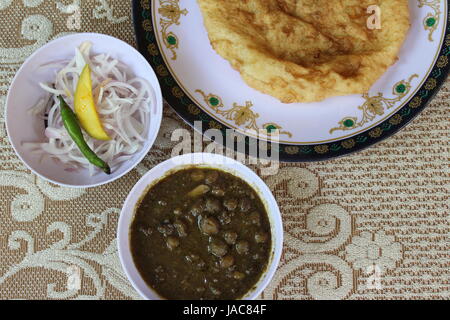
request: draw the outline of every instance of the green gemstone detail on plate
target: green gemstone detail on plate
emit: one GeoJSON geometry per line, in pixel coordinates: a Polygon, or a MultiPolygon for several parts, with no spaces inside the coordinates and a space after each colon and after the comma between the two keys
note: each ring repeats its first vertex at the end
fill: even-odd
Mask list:
{"type": "Polygon", "coordinates": [[[348,119],[343,122],[343,123],[345,127],[349,128],[353,127],[355,123],[354,122],[353,120],[349,119],[348,119]]]}
{"type": "Polygon", "coordinates": [[[218,106],[220,103],[219,99],[214,97],[212,97],[209,99],[209,103],[213,106],[218,106]]]}
{"type": "Polygon", "coordinates": [[[375,120],[376,118],[385,114],[386,110],[393,108],[396,104],[401,102],[404,97],[409,93],[412,87],[411,84],[412,80],[419,77],[417,74],[413,74],[409,79],[399,81],[392,86],[392,92],[395,97],[391,98],[384,97],[383,93],[379,93],[376,95],[371,95],[368,93],[363,94],[365,102],[357,108],[362,111],[362,117],[345,117],[339,122],[339,126],[331,129],[330,134],[338,130],[351,130],[362,127],[369,122],[375,120]]]}
{"type": "Polygon", "coordinates": [[[405,92],[407,88],[404,84],[401,84],[396,87],[396,92],[399,93],[403,93],[405,92]]]}
{"type": "Polygon", "coordinates": [[[172,46],[177,44],[177,39],[173,36],[169,36],[167,37],[167,41],[171,46],[172,44],[172,46]]]}
{"type": "Polygon", "coordinates": [[[434,42],[433,35],[437,30],[440,23],[440,17],[442,12],[441,3],[444,1],[436,0],[417,0],[419,3],[419,8],[423,8],[427,7],[428,14],[424,17],[423,23],[425,30],[427,30],[429,34],[427,39],[432,42],[434,42]],[[431,8],[432,12],[430,10],[431,8]]]}
{"type": "Polygon", "coordinates": [[[266,128],[267,132],[270,133],[271,133],[277,130],[278,128],[274,125],[268,125],[266,128]]]}
{"type": "Polygon", "coordinates": [[[426,20],[426,25],[429,27],[431,27],[435,25],[436,21],[436,19],[434,18],[430,18],[426,20]]]}
{"type": "Polygon", "coordinates": [[[195,91],[200,94],[209,107],[217,114],[228,120],[233,121],[237,127],[241,127],[246,130],[253,130],[257,132],[261,130],[266,130],[269,134],[278,130],[280,135],[285,135],[292,137],[291,133],[287,131],[283,131],[281,126],[276,123],[266,123],[259,125],[258,122],[259,114],[252,110],[253,104],[251,101],[246,101],[244,106],[234,102],[232,107],[228,108],[224,106],[221,97],[215,94],[207,94],[199,88],[195,91]]]}
{"type": "Polygon", "coordinates": [[[172,60],[177,60],[177,50],[179,47],[179,38],[172,32],[168,30],[175,25],[177,26],[180,25],[182,16],[186,16],[189,12],[185,9],[180,8],[179,0],[160,0],[160,7],[158,10],[158,14],[160,15],[160,19],[159,24],[161,28],[161,32],[163,41],[165,46],[172,52],[172,60]]]}

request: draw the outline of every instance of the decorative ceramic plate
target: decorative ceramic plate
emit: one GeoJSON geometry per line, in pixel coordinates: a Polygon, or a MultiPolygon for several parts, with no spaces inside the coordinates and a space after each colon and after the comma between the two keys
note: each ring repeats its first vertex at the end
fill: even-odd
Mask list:
{"type": "MultiPolygon", "coordinates": [[[[135,30],[139,49],[152,65],[158,75],[165,99],[185,121],[192,125],[196,121],[202,121],[202,132],[212,128],[220,129],[225,136],[225,129],[231,128],[251,138],[260,128],[269,133],[276,129],[280,132],[279,152],[281,161],[314,161],[340,156],[365,148],[394,134],[420,112],[432,98],[446,78],[449,70],[450,41],[449,10],[448,0],[409,0],[412,24],[409,34],[400,53],[400,60],[382,76],[367,94],[331,98],[318,103],[298,104],[283,104],[276,99],[250,88],[241,78],[239,73],[231,68],[230,64],[215,52],[211,46],[199,7],[196,0],[135,0],[133,5],[135,30]]],[[[260,139],[268,138],[263,135],[260,139]]]]}

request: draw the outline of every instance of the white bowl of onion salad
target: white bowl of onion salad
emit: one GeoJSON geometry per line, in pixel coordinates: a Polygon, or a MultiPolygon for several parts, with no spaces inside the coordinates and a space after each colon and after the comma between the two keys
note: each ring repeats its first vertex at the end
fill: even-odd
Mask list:
{"type": "Polygon", "coordinates": [[[159,130],[162,117],[163,101],[160,87],[156,75],[144,57],[130,45],[116,38],[101,34],[81,33],[70,35],[51,41],[31,55],[18,70],[9,89],[6,102],[6,127],[10,141],[18,156],[32,172],[49,181],[62,186],[75,187],[94,187],[114,181],[129,172],[142,160],[152,147],[159,130]],[[82,72],[87,64],[90,68],[92,96],[97,114],[104,131],[109,136],[109,140],[97,140],[80,124],[83,137],[88,147],[103,161],[108,164],[111,174],[107,174],[99,168],[91,163],[66,128],[64,114],[62,117],[59,95],[65,100],[70,108],[74,109],[78,81],[82,72]]]}

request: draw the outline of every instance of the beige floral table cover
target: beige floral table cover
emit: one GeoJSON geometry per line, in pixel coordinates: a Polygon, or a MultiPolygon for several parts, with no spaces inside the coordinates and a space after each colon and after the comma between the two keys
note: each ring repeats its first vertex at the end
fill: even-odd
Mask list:
{"type": "MultiPolygon", "coordinates": [[[[278,175],[265,178],[278,200],[284,218],[285,240],[281,264],[272,282],[261,297],[266,299],[450,299],[449,139],[450,127],[449,100],[449,81],[435,100],[415,121],[394,137],[361,153],[327,162],[304,164],[284,164],[278,175]]],[[[173,143],[170,139],[172,130],[184,125],[167,105],[160,134],[155,146],[142,163],[128,175],[109,185],[87,190],[66,189],[50,184],[30,173],[15,155],[8,141],[4,124],[5,100],[9,84],[20,65],[33,51],[52,39],[77,30],[110,34],[134,45],[130,1],[108,0],[0,0],[0,123],[0,298],[5,299],[134,299],[139,297],[125,277],[118,260],[115,233],[121,205],[132,186],[150,168],[169,157],[173,143]],[[77,269],[81,280],[81,290],[68,288],[68,270],[77,269]],[[68,20],[73,10],[69,5],[81,7],[81,25],[68,20]]]]}

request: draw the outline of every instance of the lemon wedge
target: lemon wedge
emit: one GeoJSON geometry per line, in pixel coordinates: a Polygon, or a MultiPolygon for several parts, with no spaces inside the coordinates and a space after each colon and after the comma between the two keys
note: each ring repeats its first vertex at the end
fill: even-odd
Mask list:
{"type": "Polygon", "coordinates": [[[103,127],[97,111],[93,97],[91,74],[90,66],[86,64],[80,76],[75,93],[74,102],[74,110],[81,125],[86,132],[92,137],[99,140],[109,140],[111,139],[105,131],[103,127]]]}

